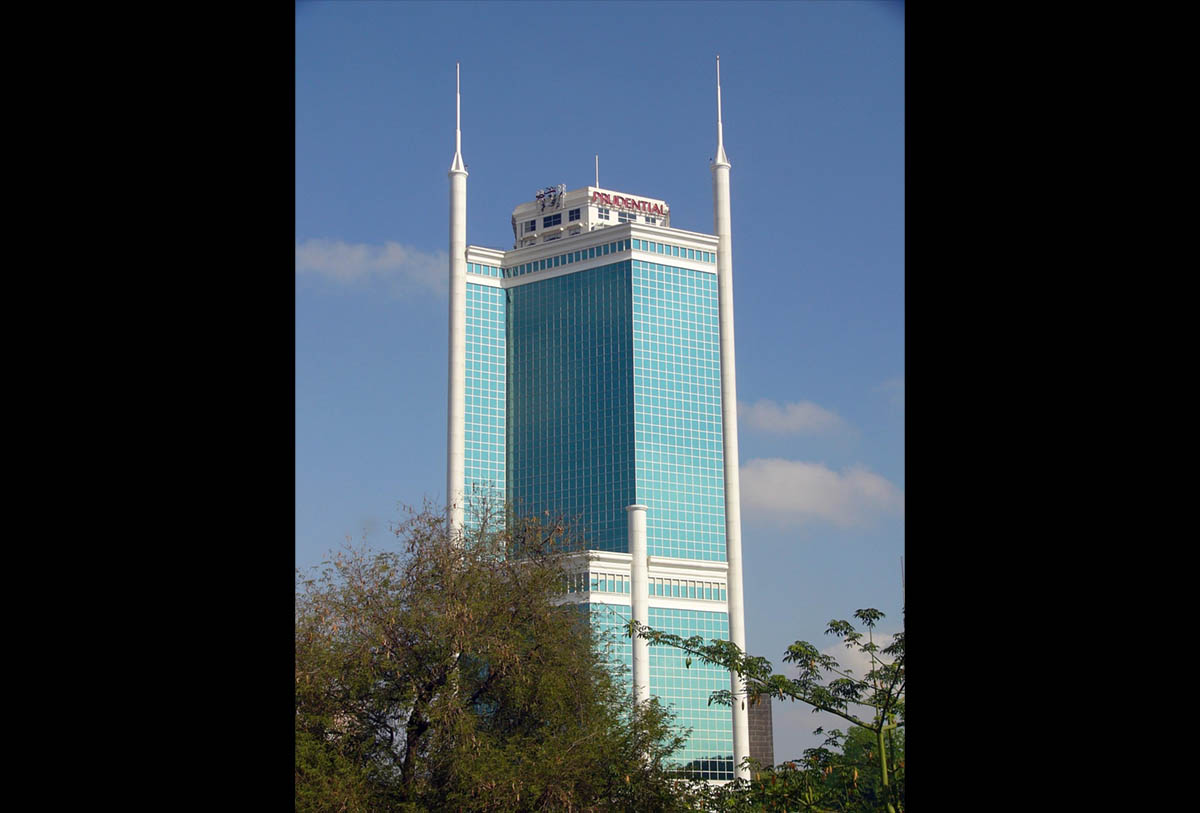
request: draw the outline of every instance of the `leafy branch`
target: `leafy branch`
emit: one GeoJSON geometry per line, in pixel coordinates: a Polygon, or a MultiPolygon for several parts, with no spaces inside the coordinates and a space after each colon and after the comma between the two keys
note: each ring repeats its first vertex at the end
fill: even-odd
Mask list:
{"type": "Polygon", "coordinates": [[[895,813],[889,790],[890,776],[884,744],[884,734],[905,726],[905,641],[903,632],[897,633],[888,646],[881,649],[873,640],[873,629],[885,614],[873,608],[858,609],[853,616],[866,630],[866,637],[849,621],[836,619],[829,622],[826,632],[842,641],[848,649],[856,649],[869,657],[871,668],[861,679],[807,641],[797,641],[788,647],[782,659],[796,668],[796,677],[773,673],[771,664],[765,657],[748,655],[732,642],[723,640],[706,641],[702,636],[683,637],[653,629],[635,620],[626,623],[626,636],[644,638],[651,646],[667,646],[680,650],[689,656],[685,664],[690,667],[691,659],[727,669],[742,679],[745,691],[720,690],[712,693],[708,702],[730,705],[740,696],[743,707],[747,699],[754,703],[763,696],[802,702],[819,711],[830,713],[872,733],[876,743],[883,788],[888,795],[887,809],[895,813]],[[870,720],[852,710],[851,706],[864,706],[875,710],[870,720]]]}

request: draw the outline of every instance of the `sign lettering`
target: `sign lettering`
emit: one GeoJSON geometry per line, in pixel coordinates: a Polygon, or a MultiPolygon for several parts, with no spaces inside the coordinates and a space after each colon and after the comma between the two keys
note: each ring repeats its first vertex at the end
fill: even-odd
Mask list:
{"type": "Polygon", "coordinates": [[[612,195],[594,190],[593,194],[592,203],[618,208],[629,209],[661,215],[665,214],[663,205],[644,200],[639,200],[618,195],[612,195]]]}

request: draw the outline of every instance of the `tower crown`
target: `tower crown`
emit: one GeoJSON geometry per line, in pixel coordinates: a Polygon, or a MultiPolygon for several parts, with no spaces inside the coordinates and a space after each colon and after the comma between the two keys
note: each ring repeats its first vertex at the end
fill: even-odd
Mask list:
{"type": "Polygon", "coordinates": [[[567,191],[563,183],[555,187],[547,187],[536,192],[534,201],[518,205],[512,212],[512,224],[514,232],[514,248],[530,246],[630,222],[670,227],[670,209],[665,200],[648,198],[592,186],[567,191]]]}

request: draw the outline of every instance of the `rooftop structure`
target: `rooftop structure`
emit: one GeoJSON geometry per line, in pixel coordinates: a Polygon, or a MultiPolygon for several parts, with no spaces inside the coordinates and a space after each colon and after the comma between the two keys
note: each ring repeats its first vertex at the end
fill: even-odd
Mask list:
{"type": "Polygon", "coordinates": [[[534,201],[517,206],[511,214],[515,249],[575,236],[616,225],[633,222],[670,227],[670,211],[665,201],[635,196],[593,186],[567,191],[563,183],[555,187],[548,187],[537,191],[534,201]]]}

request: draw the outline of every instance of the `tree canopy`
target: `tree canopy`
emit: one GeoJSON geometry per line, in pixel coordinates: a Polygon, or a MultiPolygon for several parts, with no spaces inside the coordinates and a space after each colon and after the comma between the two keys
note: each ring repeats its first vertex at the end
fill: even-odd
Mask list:
{"type": "Polygon", "coordinates": [[[577,607],[561,600],[573,543],[558,526],[511,518],[501,523],[484,522],[466,540],[450,538],[442,515],[427,507],[397,528],[398,551],[343,550],[320,573],[296,575],[296,806],[298,810],[479,810],[683,810],[690,804],[687,790],[671,781],[668,759],[684,742],[671,725],[671,715],[654,701],[637,708],[596,647],[591,629],[577,607]]]}

